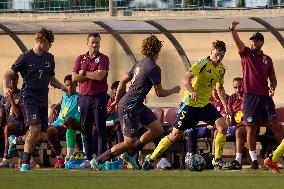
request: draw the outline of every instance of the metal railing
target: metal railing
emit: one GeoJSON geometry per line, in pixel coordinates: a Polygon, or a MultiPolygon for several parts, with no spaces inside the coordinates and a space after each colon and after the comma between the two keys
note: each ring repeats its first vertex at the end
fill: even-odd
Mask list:
{"type": "MultiPolygon", "coordinates": [[[[112,0],[112,7],[114,11],[119,10],[147,11],[172,10],[178,11],[181,10],[198,10],[225,9],[259,9],[276,8],[280,8],[284,7],[284,0],[112,0]]],[[[86,12],[109,11],[109,0],[0,0],[0,11],[3,12],[86,12]]]]}

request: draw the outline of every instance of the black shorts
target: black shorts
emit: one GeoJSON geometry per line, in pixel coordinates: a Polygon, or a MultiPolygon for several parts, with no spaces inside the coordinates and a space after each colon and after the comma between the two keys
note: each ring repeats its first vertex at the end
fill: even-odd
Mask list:
{"type": "Polygon", "coordinates": [[[194,107],[182,104],[181,104],[180,108],[178,112],[177,118],[173,126],[177,129],[181,131],[184,131],[191,128],[195,128],[199,121],[202,121],[210,125],[214,126],[216,120],[222,117],[222,116],[218,110],[210,103],[203,107],[194,107]]]}
{"type": "Polygon", "coordinates": [[[41,127],[41,132],[47,132],[48,126],[48,107],[45,107],[37,105],[37,103],[30,100],[31,101],[22,100],[22,101],[21,105],[24,117],[24,119],[26,127],[28,127],[32,125],[40,125],[41,127]]]}
{"type": "Polygon", "coordinates": [[[122,131],[124,136],[134,138],[138,136],[139,124],[140,123],[145,126],[146,126],[153,122],[157,119],[155,115],[147,106],[143,105],[142,106],[140,109],[133,110],[135,109],[129,110],[121,106],[118,107],[118,113],[120,121],[120,123],[122,127],[122,131]]]}
{"type": "Polygon", "coordinates": [[[22,136],[25,135],[27,130],[25,125],[23,121],[9,121],[9,123],[5,123],[7,124],[5,126],[9,125],[13,125],[14,127],[14,131],[15,131],[14,135],[18,136],[22,136]]]}
{"type": "Polygon", "coordinates": [[[272,97],[268,96],[249,94],[244,94],[243,99],[244,120],[244,125],[258,125],[262,122],[266,123],[278,117],[275,109],[275,105],[273,100],[272,97]]]}
{"type": "Polygon", "coordinates": [[[60,140],[61,140],[65,139],[67,130],[65,127],[60,125],[61,126],[55,126],[53,127],[57,129],[60,140]]]}

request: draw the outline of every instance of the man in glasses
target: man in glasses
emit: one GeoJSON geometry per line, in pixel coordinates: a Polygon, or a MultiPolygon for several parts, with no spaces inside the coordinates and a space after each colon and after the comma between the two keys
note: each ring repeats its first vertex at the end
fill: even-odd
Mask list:
{"type": "MultiPolygon", "coordinates": [[[[277,116],[274,102],[272,98],[277,86],[277,81],[272,60],[269,56],[263,53],[262,48],[264,44],[264,36],[258,32],[254,34],[250,37],[251,43],[251,48],[245,46],[235,29],[239,22],[234,20],[229,28],[236,45],[241,58],[241,62],[243,73],[243,90],[244,94],[243,98],[244,120],[244,126],[246,124],[247,140],[249,151],[252,161],[251,168],[258,169],[258,165],[256,151],[256,139],[257,127],[262,123],[270,127],[278,144],[280,144],[283,138],[283,130],[276,118],[277,116]],[[268,78],[270,82],[268,86],[268,78]]],[[[266,161],[270,164],[264,164],[272,170],[271,164],[276,165],[271,161],[266,161]]],[[[273,169],[278,169],[274,165],[273,169]]]]}
{"type": "Polygon", "coordinates": [[[32,170],[29,164],[32,153],[38,140],[41,139],[46,138],[46,134],[48,126],[48,85],[50,84],[54,87],[63,90],[67,90],[64,85],[59,82],[55,77],[55,67],[54,56],[48,52],[54,41],[54,36],[51,30],[43,28],[37,32],[35,36],[35,43],[33,48],[20,55],[16,61],[12,66],[11,69],[6,72],[3,83],[4,96],[11,96],[11,91],[8,86],[8,82],[15,78],[17,73],[19,72],[23,78],[23,85],[21,93],[21,104],[24,116],[25,125],[28,127],[27,136],[24,147],[23,162],[22,166],[20,168],[21,171],[28,171],[32,170]]]}

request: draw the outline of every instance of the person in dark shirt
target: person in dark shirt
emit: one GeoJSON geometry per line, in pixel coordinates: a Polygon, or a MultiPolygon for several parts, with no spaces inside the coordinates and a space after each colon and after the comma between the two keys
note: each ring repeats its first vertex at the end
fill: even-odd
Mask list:
{"type": "MultiPolygon", "coordinates": [[[[4,140],[5,142],[4,137],[4,130],[2,126],[0,126],[0,156],[3,157],[4,155],[3,151],[4,152],[5,145],[4,142],[5,144],[4,140]]],[[[0,125],[3,125],[3,121],[5,120],[1,119],[0,120],[0,125]]],[[[0,96],[0,101],[1,101],[3,97],[1,93],[0,96]]],[[[1,116],[1,112],[0,114],[1,116]]]]}
{"type": "Polygon", "coordinates": [[[243,79],[239,77],[237,77],[233,79],[233,83],[234,93],[229,97],[228,102],[229,108],[231,109],[232,115],[233,116],[228,116],[226,117],[226,121],[228,126],[227,135],[234,136],[236,137],[236,156],[234,160],[230,163],[228,165],[228,169],[233,170],[237,170],[242,169],[242,156],[244,148],[245,141],[246,135],[246,130],[243,124],[242,125],[243,117],[243,90],[242,85],[243,79]]]}
{"type": "MultiPolygon", "coordinates": [[[[211,103],[220,113],[224,118],[225,116],[225,109],[223,105],[216,89],[213,89],[212,94],[211,103]]],[[[228,100],[229,96],[229,95],[226,94],[226,100],[228,100]]]]}
{"type": "Polygon", "coordinates": [[[93,159],[91,163],[92,167],[99,170],[104,170],[104,162],[123,153],[123,157],[127,162],[131,164],[133,169],[138,169],[138,167],[133,156],[136,152],[142,149],[145,144],[160,136],[163,132],[163,128],[152,111],[147,106],[143,104],[144,99],[154,85],[157,96],[161,97],[165,97],[175,93],[179,93],[181,87],[177,86],[169,90],[163,89],[161,82],[161,68],[156,64],[162,45],[162,43],[156,36],[152,35],[143,40],[142,49],[142,53],[145,57],[141,61],[134,65],[127,75],[120,81],[117,93],[114,101],[111,106],[116,106],[118,103],[118,113],[124,137],[124,142],[117,144],[98,157],[93,159]],[[137,136],[139,127],[139,122],[149,130],[145,133],[137,140],[137,136]],[[128,82],[131,82],[128,92],[122,97],[128,82]]]}
{"type": "Polygon", "coordinates": [[[121,129],[120,122],[118,116],[117,108],[112,106],[113,107],[109,106],[115,101],[116,92],[119,85],[119,81],[116,81],[112,83],[111,88],[112,93],[111,94],[107,104],[107,118],[106,123],[107,129],[107,133],[108,145],[110,149],[113,145],[112,144],[112,140],[114,139],[116,144],[121,143],[123,140],[123,135],[121,129]]]}
{"type": "Polygon", "coordinates": [[[40,136],[46,136],[46,132],[48,127],[48,86],[49,84],[54,87],[63,90],[69,90],[55,78],[55,67],[54,56],[48,52],[54,41],[54,36],[51,30],[43,28],[36,33],[36,34],[34,47],[18,57],[18,58],[9,71],[6,72],[3,84],[4,97],[11,95],[11,92],[6,81],[10,81],[19,71],[23,79],[23,84],[21,92],[21,103],[26,127],[28,127],[27,136],[24,147],[23,163],[20,169],[22,171],[27,171],[32,170],[28,164],[30,161],[31,155],[40,136]]]}
{"type": "Polygon", "coordinates": [[[238,49],[240,55],[243,74],[243,105],[244,115],[243,121],[246,126],[247,136],[247,140],[249,151],[252,160],[251,169],[258,169],[259,167],[257,160],[256,149],[256,138],[257,128],[261,122],[269,127],[273,133],[276,140],[279,145],[283,139],[283,130],[278,120],[273,99],[274,93],[277,86],[277,80],[272,60],[269,56],[263,53],[262,48],[264,44],[264,36],[258,32],[254,34],[250,38],[251,42],[251,48],[246,47],[239,37],[238,33],[235,29],[238,24],[239,26],[239,21],[233,21],[230,27],[230,31],[238,49]],[[268,85],[268,80],[270,81],[270,85],[268,85]]]}
{"type": "Polygon", "coordinates": [[[3,160],[0,164],[0,167],[13,167],[14,165],[12,161],[11,160],[15,152],[16,148],[9,148],[9,140],[13,139],[8,137],[13,136],[22,136],[24,135],[26,130],[25,129],[23,116],[22,111],[20,105],[20,90],[17,88],[19,75],[17,75],[9,82],[8,89],[9,87],[11,94],[6,97],[1,99],[0,104],[0,113],[1,121],[3,118],[3,122],[1,123],[1,127],[4,127],[4,133],[5,143],[4,156],[3,160]]]}

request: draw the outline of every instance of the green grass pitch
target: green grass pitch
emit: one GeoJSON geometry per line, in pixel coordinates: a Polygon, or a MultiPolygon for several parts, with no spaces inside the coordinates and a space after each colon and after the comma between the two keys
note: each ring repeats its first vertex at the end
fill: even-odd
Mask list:
{"type": "Polygon", "coordinates": [[[134,171],[130,170],[120,171],[111,171],[99,172],[91,170],[70,170],[40,169],[36,169],[31,172],[26,172],[22,173],[15,169],[0,169],[0,189],[45,189],[49,188],[56,189],[120,189],[163,189],[167,188],[174,189],[191,189],[242,189],[262,189],[274,188],[278,189],[284,187],[284,174],[274,175],[266,170],[248,171],[214,171],[192,172],[185,170],[155,171],[134,171]]]}

